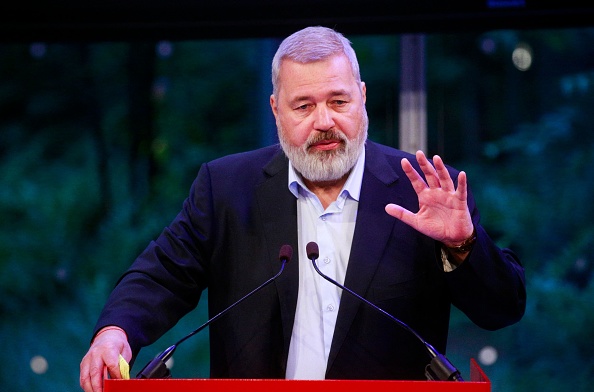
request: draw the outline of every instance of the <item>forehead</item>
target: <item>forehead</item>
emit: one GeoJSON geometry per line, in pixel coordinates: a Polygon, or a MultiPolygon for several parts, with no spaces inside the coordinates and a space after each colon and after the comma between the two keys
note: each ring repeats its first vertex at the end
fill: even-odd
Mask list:
{"type": "Polygon", "coordinates": [[[301,63],[286,59],[281,62],[280,73],[279,72],[280,79],[279,88],[280,92],[289,93],[297,91],[303,92],[309,90],[319,90],[327,88],[336,89],[350,89],[357,86],[356,80],[353,74],[350,62],[346,56],[341,54],[333,56],[323,60],[307,63],[301,63]]]}

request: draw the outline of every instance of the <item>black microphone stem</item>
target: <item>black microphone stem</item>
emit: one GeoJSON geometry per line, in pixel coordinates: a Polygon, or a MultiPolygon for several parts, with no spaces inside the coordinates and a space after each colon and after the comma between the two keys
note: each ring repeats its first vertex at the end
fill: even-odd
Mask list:
{"type": "Polygon", "coordinates": [[[427,365],[425,373],[429,380],[458,381],[464,381],[456,367],[443,355],[438,352],[434,347],[423,339],[416,331],[406,324],[392,315],[353,291],[347,287],[339,283],[321,272],[318,267],[316,261],[319,256],[318,245],[313,242],[307,243],[307,256],[312,262],[314,268],[321,277],[357,298],[385,316],[415,336],[427,349],[432,359],[429,365],[427,365]]]}
{"type": "Polygon", "coordinates": [[[395,322],[402,327],[406,329],[421,341],[425,345],[426,345],[431,354],[432,358],[437,355],[437,351],[428,343],[424,341],[424,340],[418,333],[403,322],[377,306],[353,291],[345,286],[340,284],[320,271],[316,263],[316,259],[312,259],[312,263],[316,272],[320,275],[325,279],[356,297],[360,300],[364,302],[395,322]]]}
{"type": "Polygon", "coordinates": [[[281,275],[285,267],[287,260],[282,260],[282,264],[280,269],[278,273],[247,294],[236,302],[213,317],[199,327],[183,338],[177,342],[172,346],[177,346],[189,338],[193,336],[199,332],[211,323],[216,320],[228,311],[234,307],[242,302],[253,294],[260,290],[272,282],[281,275]]]}
{"type": "Polygon", "coordinates": [[[138,374],[135,378],[144,378],[148,379],[163,378],[171,378],[170,372],[165,364],[172,356],[178,345],[196,334],[249,297],[271,283],[280,276],[284,269],[286,264],[292,258],[292,248],[288,245],[283,245],[280,252],[279,258],[282,263],[281,267],[278,273],[228,307],[211,318],[199,327],[163,351],[145,366],[138,374]]]}

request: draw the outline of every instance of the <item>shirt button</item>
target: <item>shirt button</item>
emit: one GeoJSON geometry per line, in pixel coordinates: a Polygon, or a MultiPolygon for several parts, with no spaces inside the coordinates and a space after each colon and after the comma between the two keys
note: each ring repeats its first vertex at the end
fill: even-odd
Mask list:
{"type": "Polygon", "coordinates": [[[334,311],[335,308],[333,304],[329,304],[328,306],[327,304],[326,310],[331,312],[334,311]]]}
{"type": "Polygon", "coordinates": [[[325,264],[329,264],[331,260],[330,259],[329,257],[325,257],[327,258],[323,258],[325,259],[323,260],[325,264]]]}

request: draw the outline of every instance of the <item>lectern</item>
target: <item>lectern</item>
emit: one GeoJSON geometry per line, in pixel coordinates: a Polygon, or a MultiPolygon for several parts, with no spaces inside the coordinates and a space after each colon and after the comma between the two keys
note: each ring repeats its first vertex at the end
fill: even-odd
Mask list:
{"type": "Polygon", "coordinates": [[[474,359],[470,360],[470,381],[459,382],[449,381],[395,381],[373,380],[290,380],[268,379],[141,379],[122,380],[104,379],[104,392],[161,392],[165,391],[186,392],[194,391],[209,392],[280,392],[342,392],[355,390],[362,391],[385,392],[491,392],[491,383],[474,359]]]}

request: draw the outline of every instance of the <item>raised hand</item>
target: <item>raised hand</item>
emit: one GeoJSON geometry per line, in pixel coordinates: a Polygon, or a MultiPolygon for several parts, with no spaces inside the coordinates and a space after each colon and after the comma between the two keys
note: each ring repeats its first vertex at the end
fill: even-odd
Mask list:
{"type": "Polygon", "coordinates": [[[433,159],[434,167],[422,151],[417,151],[416,158],[424,175],[425,179],[415,170],[406,158],[401,161],[402,168],[409,179],[418,197],[419,203],[419,211],[414,213],[396,204],[388,204],[385,208],[387,213],[409,225],[418,231],[442,243],[448,247],[456,247],[472,236],[474,229],[467,202],[467,180],[466,173],[461,171],[458,176],[457,190],[445,165],[440,157],[436,155],[433,159]]]}

